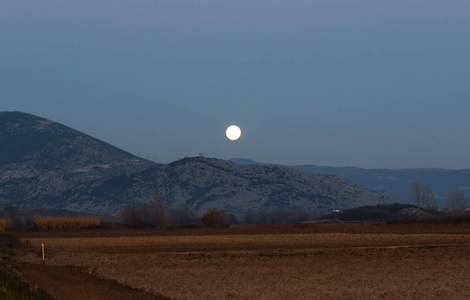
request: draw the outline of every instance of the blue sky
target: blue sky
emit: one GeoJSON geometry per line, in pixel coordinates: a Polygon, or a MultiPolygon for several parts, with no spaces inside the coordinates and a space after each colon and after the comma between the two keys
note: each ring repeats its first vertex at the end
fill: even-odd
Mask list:
{"type": "Polygon", "coordinates": [[[470,2],[418,0],[398,1],[320,1],[314,0],[234,1],[206,0],[190,1],[112,0],[52,1],[0,1],[0,111],[23,111],[57,121],[133,153],[165,163],[186,155],[194,156],[201,152],[207,156],[220,158],[245,157],[264,162],[381,168],[435,167],[458,169],[470,168],[470,37],[470,2]],[[234,143],[225,138],[224,129],[233,123],[242,128],[242,137],[234,143]]]}

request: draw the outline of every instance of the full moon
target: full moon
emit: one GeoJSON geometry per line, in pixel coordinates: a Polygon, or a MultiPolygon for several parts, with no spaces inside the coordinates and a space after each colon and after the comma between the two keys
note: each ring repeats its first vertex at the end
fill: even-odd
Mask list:
{"type": "Polygon", "coordinates": [[[233,140],[237,140],[241,135],[241,131],[239,127],[235,125],[230,125],[226,130],[226,135],[228,139],[233,140]]]}

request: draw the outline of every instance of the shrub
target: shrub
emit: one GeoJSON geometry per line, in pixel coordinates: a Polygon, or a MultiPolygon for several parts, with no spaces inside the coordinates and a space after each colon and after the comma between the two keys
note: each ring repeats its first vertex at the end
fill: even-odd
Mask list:
{"type": "Polygon", "coordinates": [[[148,204],[138,204],[124,207],[120,210],[119,216],[122,223],[132,227],[148,227],[152,226],[161,227],[166,223],[166,212],[163,206],[148,204]]]}
{"type": "Polygon", "coordinates": [[[317,217],[316,211],[298,210],[289,210],[285,208],[278,208],[280,207],[272,209],[271,211],[246,211],[241,217],[242,222],[245,224],[293,224],[311,221],[315,220],[317,217]]]}
{"type": "Polygon", "coordinates": [[[144,225],[144,224],[151,225],[146,223],[146,217],[142,215],[142,212],[146,214],[149,210],[141,206],[127,206],[123,208],[122,208],[119,214],[122,223],[123,223],[130,226],[140,227],[144,225]]]}
{"type": "MultiPolygon", "coordinates": [[[[394,204],[388,204],[373,206],[363,206],[345,210],[338,212],[333,212],[323,217],[324,219],[333,218],[344,221],[387,221],[396,219],[413,218],[417,216],[416,213],[408,217],[400,213],[402,210],[408,208],[414,208],[418,209],[418,212],[424,210],[419,209],[415,206],[410,204],[392,203],[394,204]]],[[[430,214],[437,214],[438,212],[434,210],[426,210],[430,214]]]]}
{"type": "Polygon", "coordinates": [[[228,225],[227,226],[226,216],[224,212],[215,208],[212,208],[208,210],[208,212],[202,217],[201,221],[203,225],[203,226],[210,227],[227,227],[228,225]]]}
{"type": "Polygon", "coordinates": [[[80,229],[94,227],[100,225],[100,221],[99,218],[90,216],[84,217],[49,217],[35,216],[33,220],[33,228],[42,229],[52,230],[57,229],[80,229]]]}
{"type": "Polygon", "coordinates": [[[129,206],[123,207],[120,211],[119,215],[122,223],[134,227],[147,227],[151,226],[162,227],[167,223],[168,215],[165,204],[161,195],[162,194],[157,194],[154,199],[154,203],[149,204],[143,203],[139,203],[129,206]]]}
{"type": "Polygon", "coordinates": [[[7,224],[7,220],[5,219],[0,219],[0,233],[3,233],[5,230],[7,224]]]}
{"type": "Polygon", "coordinates": [[[173,209],[168,211],[168,218],[167,225],[178,226],[195,225],[200,224],[200,218],[197,214],[192,211],[180,209],[173,209]]]}
{"type": "Polygon", "coordinates": [[[32,286],[26,282],[15,272],[9,267],[2,263],[0,266],[0,299],[33,299],[50,300],[54,300],[53,297],[43,290],[35,286],[32,286]]]}

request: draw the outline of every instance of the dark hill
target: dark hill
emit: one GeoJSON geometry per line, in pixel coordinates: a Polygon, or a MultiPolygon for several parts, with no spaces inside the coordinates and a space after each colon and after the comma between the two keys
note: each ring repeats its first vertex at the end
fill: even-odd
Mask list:
{"type": "Polygon", "coordinates": [[[247,210],[268,210],[276,208],[311,210],[326,212],[332,209],[344,209],[359,206],[387,203],[392,200],[338,176],[312,174],[283,166],[241,166],[230,161],[200,157],[183,159],[166,165],[160,165],[141,159],[87,135],[55,122],[28,114],[15,112],[0,113],[0,199],[3,207],[8,206],[44,207],[102,214],[116,214],[123,206],[143,202],[151,202],[157,193],[163,194],[167,207],[188,209],[202,213],[213,207],[234,213],[240,213],[247,210]]]}
{"type": "Polygon", "coordinates": [[[4,206],[9,205],[17,205],[17,201],[33,204],[37,199],[52,195],[57,195],[74,185],[104,177],[126,174],[142,171],[156,165],[154,163],[141,159],[115,147],[61,124],[29,114],[18,112],[0,112],[0,200],[4,206]]]}
{"type": "Polygon", "coordinates": [[[168,207],[189,209],[203,214],[210,208],[218,208],[230,213],[238,214],[248,210],[270,210],[276,208],[285,208],[295,210],[314,210],[322,213],[335,209],[343,209],[366,205],[374,205],[391,202],[392,200],[338,176],[312,174],[287,167],[271,166],[243,166],[221,159],[195,157],[180,160],[169,164],[156,167],[136,174],[116,176],[78,185],[56,198],[43,199],[45,203],[54,207],[86,211],[92,213],[116,213],[124,206],[139,202],[150,203],[158,192],[162,194],[168,207]]]}
{"type": "MultiPolygon", "coordinates": [[[[438,198],[442,199],[449,191],[456,190],[460,190],[470,196],[470,170],[453,170],[434,168],[387,169],[368,169],[352,167],[334,167],[310,165],[297,165],[291,167],[307,172],[317,174],[332,174],[340,176],[350,180],[358,184],[385,195],[390,196],[399,201],[404,202],[409,202],[410,186],[413,181],[420,181],[430,185],[432,189],[436,194],[438,198]]],[[[256,162],[252,160],[239,158],[235,158],[231,160],[238,164],[245,165],[273,165],[256,162]]]]}

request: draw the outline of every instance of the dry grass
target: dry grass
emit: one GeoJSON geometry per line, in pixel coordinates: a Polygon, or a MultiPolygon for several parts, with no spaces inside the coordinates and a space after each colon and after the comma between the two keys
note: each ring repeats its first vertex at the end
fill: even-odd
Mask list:
{"type": "MultiPolygon", "coordinates": [[[[429,233],[423,234],[363,234],[341,233],[239,234],[152,236],[76,237],[66,238],[24,237],[35,250],[43,242],[46,246],[46,264],[78,266],[87,272],[102,278],[114,280],[128,286],[179,299],[403,299],[470,299],[470,282],[467,278],[467,271],[470,266],[470,237],[466,234],[429,233]]],[[[37,250],[22,257],[26,262],[41,263],[37,250]]]]}
{"type": "Polygon", "coordinates": [[[147,236],[105,237],[83,238],[78,237],[66,238],[29,238],[29,244],[39,246],[42,242],[55,251],[78,252],[112,254],[141,253],[161,253],[231,251],[281,250],[312,249],[347,248],[366,247],[417,246],[458,245],[470,245],[470,238],[464,234],[354,234],[332,233],[330,234],[283,234],[261,235],[215,235],[193,236],[147,236]]]}
{"type": "Polygon", "coordinates": [[[49,217],[35,216],[33,220],[33,227],[35,228],[48,230],[65,229],[80,229],[94,227],[100,225],[100,221],[99,218],[90,216],[84,217],[49,217]]]}
{"type": "Polygon", "coordinates": [[[5,219],[0,219],[0,233],[3,233],[5,230],[7,224],[7,220],[5,219]]]}
{"type": "Polygon", "coordinates": [[[383,223],[350,223],[328,224],[281,225],[240,225],[227,228],[191,227],[177,227],[157,228],[153,227],[143,228],[119,228],[103,224],[97,228],[82,228],[78,230],[69,230],[35,231],[34,233],[29,230],[10,230],[16,237],[42,237],[46,238],[95,237],[120,237],[137,236],[141,237],[146,236],[150,237],[159,236],[194,236],[215,235],[219,236],[250,235],[304,234],[335,233],[372,234],[373,233],[381,234],[388,233],[396,234],[425,233],[470,233],[470,223],[452,223],[432,222],[428,222],[395,223],[391,224],[383,223]]]}

